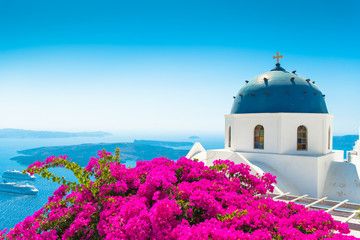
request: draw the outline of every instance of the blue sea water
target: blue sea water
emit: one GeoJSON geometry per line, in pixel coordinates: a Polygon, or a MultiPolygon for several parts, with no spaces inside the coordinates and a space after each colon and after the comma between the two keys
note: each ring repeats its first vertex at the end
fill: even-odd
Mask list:
{"type": "MultiPolygon", "coordinates": [[[[0,230],[14,227],[16,223],[20,222],[28,216],[33,214],[37,210],[41,208],[47,201],[49,196],[60,186],[56,183],[50,182],[41,178],[38,175],[36,181],[29,181],[28,183],[35,186],[39,190],[38,194],[33,196],[0,192],[0,230]]],[[[119,142],[122,140],[117,137],[111,135],[110,137],[96,138],[83,138],[79,137],[75,138],[36,139],[0,139],[0,181],[3,180],[1,176],[4,171],[9,169],[23,170],[27,167],[9,159],[15,156],[18,156],[17,151],[27,149],[46,146],[54,146],[71,145],[85,143],[114,142],[119,142]]],[[[67,169],[54,169],[51,171],[61,176],[65,176],[68,180],[75,180],[74,176],[67,169]]],[[[20,183],[26,183],[23,181],[17,181],[20,183]]],[[[130,141],[127,139],[123,139],[123,141],[130,141]]],[[[130,162],[128,164],[135,164],[130,162]]]]}
{"type": "MultiPolygon", "coordinates": [[[[39,190],[38,194],[34,196],[0,192],[0,230],[12,228],[17,223],[24,220],[27,216],[31,215],[40,208],[48,201],[48,197],[57,189],[59,185],[37,176],[36,181],[29,181],[28,183],[35,186],[39,190]]],[[[0,139],[0,181],[2,181],[2,173],[9,169],[24,170],[27,166],[22,165],[9,159],[19,155],[17,151],[33,148],[49,146],[59,146],[72,145],[86,143],[106,143],[127,142],[131,142],[135,139],[131,137],[108,136],[106,137],[95,137],[91,138],[87,137],[45,139],[0,139]]],[[[223,147],[223,138],[220,137],[213,140],[204,140],[203,144],[206,148],[210,149],[223,147]]],[[[68,180],[75,180],[75,178],[70,171],[63,169],[52,169],[51,171],[61,176],[65,176],[68,180]]],[[[192,142],[187,138],[170,137],[167,140],[165,136],[152,138],[146,137],[145,139],[177,141],[183,141],[192,142]]],[[[125,165],[135,166],[136,163],[128,160],[125,165]]],[[[26,183],[23,181],[19,181],[19,183],[26,183]]]]}
{"type": "MultiPolygon", "coordinates": [[[[20,222],[39,209],[48,201],[48,197],[60,186],[56,183],[50,182],[39,177],[34,181],[29,182],[29,184],[34,185],[39,191],[38,195],[32,196],[0,192],[0,230],[7,228],[8,229],[14,227],[16,223],[20,222]]],[[[39,147],[72,145],[86,143],[100,143],[131,142],[135,139],[130,137],[108,136],[109,137],[95,138],[87,138],[83,137],[69,138],[39,139],[0,139],[0,181],[2,181],[1,175],[5,170],[12,169],[23,170],[27,167],[9,159],[18,155],[17,151],[39,147]]],[[[224,147],[224,143],[223,136],[214,136],[210,137],[204,137],[191,141],[200,141],[205,148],[206,149],[218,149],[224,147]]],[[[54,169],[51,171],[61,176],[65,176],[68,180],[75,180],[74,176],[70,172],[65,169],[54,169]]],[[[157,138],[148,138],[146,139],[177,141],[185,141],[192,142],[187,138],[178,138],[174,137],[165,139],[163,136],[161,139],[157,138]]],[[[127,161],[127,165],[135,166],[135,162],[127,161]]],[[[349,150],[340,148],[334,145],[334,149],[345,150],[349,150]]]]}

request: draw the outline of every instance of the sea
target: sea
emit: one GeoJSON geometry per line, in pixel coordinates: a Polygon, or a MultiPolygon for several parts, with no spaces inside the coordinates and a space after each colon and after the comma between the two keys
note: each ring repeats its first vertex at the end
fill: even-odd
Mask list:
{"type": "MultiPolygon", "coordinates": [[[[18,223],[24,220],[27,216],[31,215],[42,207],[48,200],[48,199],[59,186],[57,183],[53,183],[38,176],[35,181],[13,181],[22,184],[28,183],[36,187],[39,191],[37,195],[24,195],[12,193],[0,192],[0,230],[13,228],[18,223]]],[[[9,138],[0,139],[0,181],[5,180],[1,178],[3,171],[16,169],[20,171],[26,169],[27,166],[20,164],[10,159],[19,155],[17,151],[34,148],[50,146],[59,146],[74,145],[86,143],[108,143],[129,142],[133,142],[135,138],[113,135],[104,137],[85,137],[63,138],[25,138],[21,139],[9,138]]],[[[166,137],[162,136],[149,137],[143,138],[138,137],[135,139],[150,140],[173,141],[184,141],[188,142],[201,141],[205,148],[210,149],[219,148],[223,148],[223,137],[215,137],[192,140],[186,137],[180,137],[170,136],[166,137]]],[[[62,168],[57,168],[50,171],[60,176],[65,176],[67,180],[74,181],[75,178],[70,171],[62,168]]],[[[126,166],[135,166],[137,162],[131,161],[126,161],[126,166]]]]}
{"type": "MultiPolygon", "coordinates": [[[[54,183],[37,176],[36,181],[29,181],[28,183],[35,186],[39,190],[38,194],[34,196],[0,192],[0,230],[13,228],[19,222],[23,221],[27,216],[31,215],[38,210],[48,201],[48,197],[60,186],[56,183],[54,183]]],[[[106,143],[129,142],[133,142],[134,137],[125,137],[113,135],[104,137],[85,137],[63,138],[34,138],[14,139],[8,138],[4,139],[0,139],[0,181],[2,181],[1,175],[4,171],[13,169],[20,170],[24,170],[27,166],[20,164],[10,159],[20,155],[16,152],[22,150],[40,147],[53,146],[59,146],[74,145],[86,143],[106,143]]],[[[138,138],[136,139],[150,140],[173,141],[182,141],[191,142],[200,141],[206,149],[220,149],[224,147],[224,136],[208,136],[197,139],[191,139],[184,137],[163,137],[154,137],[138,138]]],[[[65,169],[60,168],[50,170],[61,176],[65,176],[69,181],[74,181],[75,179],[71,172],[65,169]]],[[[334,149],[348,151],[350,147],[336,146],[334,141],[334,149]]],[[[126,165],[136,166],[136,163],[132,161],[127,161],[126,165]]],[[[21,184],[26,182],[18,181],[21,184]]]]}

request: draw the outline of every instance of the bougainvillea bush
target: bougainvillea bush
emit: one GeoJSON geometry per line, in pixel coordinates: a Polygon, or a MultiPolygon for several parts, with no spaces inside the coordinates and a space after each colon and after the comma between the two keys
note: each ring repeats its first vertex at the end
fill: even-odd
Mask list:
{"type": "Polygon", "coordinates": [[[92,158],[87,167],[83,168],[68,160],[66,156],[50,157],[44,162],[37,162],[27,168],[27,172],[38,175],[61,184],[45,206],[9,231],[3,230],[0,239],[160,239],[230,239],[322,239],[326,238],[337,239],[356,239],[342,234],[349,233],[348,225],[334,221],[329,214],[319,211],[310,211],[301,205],[276,201],[269,197],[259,196],[273,191],[274,176],[267,174],[260,176],[251,175],[249,166],[242,164],[237,165],[228,160],[216,160],[213,167],[204,166],[204,163],[184,158],[174,161],[163,158],[157,158],[150,161],[137,162],[136,168],[128,168],[120,163],[118,149],[114,157],[104,150],[98,152],[99,157],[92,158]],[[71,182],[50,172],[50,167],[64,167],[74,172],[79,182],[71,182]]]}

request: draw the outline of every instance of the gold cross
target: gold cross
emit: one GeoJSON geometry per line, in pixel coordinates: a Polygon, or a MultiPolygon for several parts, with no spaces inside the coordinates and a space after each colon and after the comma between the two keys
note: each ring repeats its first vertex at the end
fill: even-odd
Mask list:
{"type": "Polygon", "coordinates": [[[277,59],[277,63],[279,63],[279,58],[283,58],[283,55],[279,55],[279,52],[275,53],[278,55],[274,56],[273,55],[273,59],[277,59]]]}

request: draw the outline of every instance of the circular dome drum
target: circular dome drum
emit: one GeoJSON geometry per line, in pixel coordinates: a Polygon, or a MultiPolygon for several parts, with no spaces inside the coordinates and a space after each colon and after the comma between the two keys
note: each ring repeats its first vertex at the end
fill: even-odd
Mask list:
{"type": "Polygon", "coordinates": [[[258,113],[278,113],[282,112],[291,113],[328,113],[325,101],[322,93],[310,80],[286,71],[278,63],[275,68],[270,71],[257,76],[251,80],[244,86],[240,89],[236,96],[231,110],[231,114],[258,113]]]}

